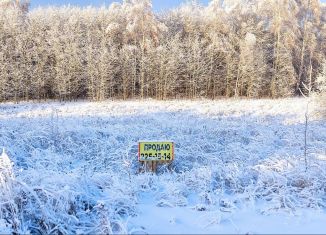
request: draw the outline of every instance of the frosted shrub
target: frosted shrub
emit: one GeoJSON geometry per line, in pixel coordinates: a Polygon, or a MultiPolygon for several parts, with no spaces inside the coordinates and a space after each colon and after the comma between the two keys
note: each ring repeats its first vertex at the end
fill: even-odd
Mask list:
{"type": "Polygon", "coordinates": [[[306,173],[303,161],[295,157],[275,157],[275,158],[264,160],[262,163],[255,166],[254,170],[258,172],[258,179],[254,191],[256,197],[270,202],[268,210],[272,210],[285,209],[294,211],[298,208],[304,208],[308,207],[317,208],[325,208],[325,198],[323,195],[326,191],[326,173],[325,169],[326,165],[324,161],[316,161],[309,167],[306,173]]]}
{"type": "Polygon", "coordinates": [[[10,161],[7,155],[3,153],[0,159],[0,185],[1,189],[0,200],[0,215],[1,229],[7,229],[3,232],[12,231],[25,234],[29,232],[40,234],[46,234],[55,233],[59,234],[86,233],[126,233],[126,229],[125,224],[121,222],[122,218],[130,215],[134,213],[133,203],[131,198],[132,187],[127,186],[121,193],[112,191],[104,191],[103,188],[114,187],[122,181],[117,182],[117,178],[112,178],[108,175],[97,175],[93,177],[89,175],[83,177],[79,177],[73,174],[68,174],[46,170],[39,168],[38,172],[30,170],[26,178],[20,177],[16,180],[13,175],[10,161]],[[38,174],[43,176],[41,182],[29,181],[29,177],[38,174]],[[106,201],[98,201],[99,197],[106,198],[106,201]],[[112,179],[111,185],[103,185],[111,182],[107,179],[112,179]],[[23,182],[29,182],[29,185],[23,182]]]}
{"type": "MultiPolygon", "coordinates": [[[[14,176],[12,168],[12,163],[7,155],[4,150],[3,151],[0,157],[0,222],[7,231],[15,231],[19,230],[20,222],[18,216],[18,210],[17,206],[14,201],[14,176]]],[[[0,231],[1,233],[1,226],[0,231]]]]}
{"type": "Polygon", "coordinates": [[[2,190],[0,195],[5,196],[11,192],[12,190],[12,181],[14,178],[13,170],[12,167],[12,163],[9,158],[4,149],[0,157],[0,186],[2,190]]]}

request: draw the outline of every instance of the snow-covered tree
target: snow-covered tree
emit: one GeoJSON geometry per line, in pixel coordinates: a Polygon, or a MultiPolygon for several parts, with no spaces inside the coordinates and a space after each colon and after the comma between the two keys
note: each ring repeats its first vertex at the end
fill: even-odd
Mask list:
{"type": "Polygon", "coordinates": [[[67,99],[88,98],[94,100],[101,100],[109,97],[130,98],[139,98],[154,97],[160,99],[175,97],[202,97],[215,98],[220,96],[279,97],[292,95],[301,90],[302,86],[309,83],[315,88],[315,81],[323,59],[326,55],[326,45],[325,8],[316,0],[297,1],[293,0],[227,0],[213,0],[205,8],[196,1],[190,1],[172,10],[157,14],[153,11],[150,0],[127,0],[120,3],[114,3],[107,7],[96,8],[60,7],[38,8],[26,13],[17,7],[26,1],[6,1],[2,6],[0,12],[0,100],[20,100],[54,98],[67,99]]]}
{"type": "Polygon", "coordinates": [[[322,65],[322,69],[320,73],[318,75],[316,80],[317,92],[318,103],[320,107],[320,109],[319,109],[322,114],[322,115],[326,116],[326,61],[325,59],[322,65]]]}
{"type": "Polygon", "coordinates": [[[0,8],[8,9],[9,8],[15,8],[20,10],[24,12],[27,12],[30,4],[30,1],[28,0],[1,0],[0,3],[0,8]]]}
{"type": "Polygon", "coordinates": [[[272,67],[272,75],[270,91],[272,97],[288,96],[294,93],[294,89],[296,77],[295,69],[293,63],[292,51],[295,45],[298,26],[295,17],[298,11],[297,3],[293,0],[279,0],[275,1],[271,0],[267,0],[259,5],[259,13],[263,16],[264,22],[272,34],[270,41],[271,46],[272,44],[271,58],[273,62],[272,67]]]}
{"type": "Polygon", "coordinates": [[[320,1],[316,0],[305,0],[301,1],[298,1],[298,7],[299,9],[296,18],[300,27],[298,29],[300,37],[296,49],[297,50],[296,61],[294,64],[297,70],[297,77],[296,86],[297,92],[299,89],[303,90],[303,84],[307,84],[312,83],[313,77],[315,77],[318,72],[318,63],[315,62],[319,60],[320,56],[319,52],[317,51],[318,45],[317,41],[319,37],[320,19],[321,10],[321,6],[320,1]]]}

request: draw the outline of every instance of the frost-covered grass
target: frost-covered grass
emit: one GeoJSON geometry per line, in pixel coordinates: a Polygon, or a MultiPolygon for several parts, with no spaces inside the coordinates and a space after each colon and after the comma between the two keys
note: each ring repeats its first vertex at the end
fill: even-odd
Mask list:
{"type": "MultiPolygon", "coordinates": [[[[0,162],[0,233],[10,232],[47,234],[98,233],[191,232],[271,232],[276,230],[246,228],[240,229],[236,217],[248,208],[254,211],[255,218],[270,218],[281,215],[297,217],[304,210],[326,216],[326,121],[311,114],[308,131],[308,170],[306,170],[303,152],[305,101],[301,99],[284,99],[280,100],[158,101],[122,101],[59,103],[55,102],[43,103],[0,104],[0,147],[4,147],[14,165],[12,171],[5,153],[0,159],[7,159],[0,162]],[[156,174],[138,174],[137,142],[142,139],[160,140],[169,139],[176,143],[176,155],[172,173],[162,166],[156,174]],[[201,221],[202,216],[206,217],[198,228],[190,231],[183,219],[201,221]],[[162,222],[151,222],[156,215],[162,222]]],[[[316,232],[326,232],[319,223],[320,229],[316,232]]],[[[296,232],[296,229],[282,232],[296,232]]]]}

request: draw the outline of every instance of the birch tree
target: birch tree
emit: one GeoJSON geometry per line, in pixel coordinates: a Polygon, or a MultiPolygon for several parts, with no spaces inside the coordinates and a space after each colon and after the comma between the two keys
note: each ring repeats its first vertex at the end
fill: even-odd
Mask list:
{"type": "Polygon", "coordinates": [[[144,99],[144,92],[146,80],[145,67],[145,61],[147,45],[149,43],[153,43],[156,45],[158,44],[160,36],[159,35],[161,30],[164,30],[164,25],[158,22],[152,10],[152,5],[150,0],[124,0],[122,7],[125,13],[127,21],[125,38],[125,42],[139,46],[140,50],[139,80],[140,92],[140,97],[144,99]]]}
{"type": "Polygon", "coordinates": [[[295,36],[298,32],[298,26],[295,20],[295,16],[298,10],[298,7],[295,1],[291,0],[283,0],[271,1],[267,0],[261,5],[260,13],[266,18],[266,23],[270,24],[270,31],[273,35],[272,43],[273,47],[272,57],[273,61],[273,68],[271,84],[271,97],[277,97],[288,96],[294,93],[294,89],[296,78],[295,69],[293,65],[292,48],[296,43],[295,36]]]}
{"type": "Polygon", "coordinates": [[[297,15],[298,24],[302,25],[300,26],[300,46],[297,48],[298,52],[298,59],[295,64],[296,64],[298,76],[296,83],[296,88],[298,92],[300,88],[302,90],[304,84],[311,83],[313,74],[317,72],[316,67],[314,61],[316,60],[317,52],[316,54],[317,44],[317,35],[318,27],[320,23],[320,2],[317,0],[304,0],[299,2],[299,11],[297,15]]]}
{"type": "Polygon", "coordinates": [[[317,93],[317,103],[319,106],[319,107],[318,111],[324,116],[326,116],[326,58],[323,62],[321,71],[320,72],[317,77],[316,81],[317,93]]]}
{"type": "Polygon", "coordinates": [[[84,98],[97,101],[109,98],[120,98],[124,99],[153,97],[157,99],[206,97],[214,99],[222,96],[259,97],[286,97],[300,94],[306,84],[313,90],[318,90],[317,82],[323,61],[326,57],[326,7],[316,0],[249,0],[213,0],[206,6],[202,6],[196,1],[190,1],[174,9],[160,13],[154,13],[150,0],[128,0],[105,7],[97,8],[60,7],[38,8],[28,12],[24,1],[2,1],[0,8],[0,101],[11,100],[18,102],[20,100],[55,98],[65,100],[84,98]]]}

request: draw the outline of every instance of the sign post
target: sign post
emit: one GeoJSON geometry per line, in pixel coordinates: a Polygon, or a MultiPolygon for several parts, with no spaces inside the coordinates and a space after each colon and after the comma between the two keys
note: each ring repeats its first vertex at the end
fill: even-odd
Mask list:
{"type": "Polygon", "coordinates": [[[174,143],[171,141],[140,141],[138,145],[138,159],[144,166],[145,170],[149,170],[153,172],[156,172],[158,164],[162,164],[166,163],[171,164],[174,159],[174,143]]]}

